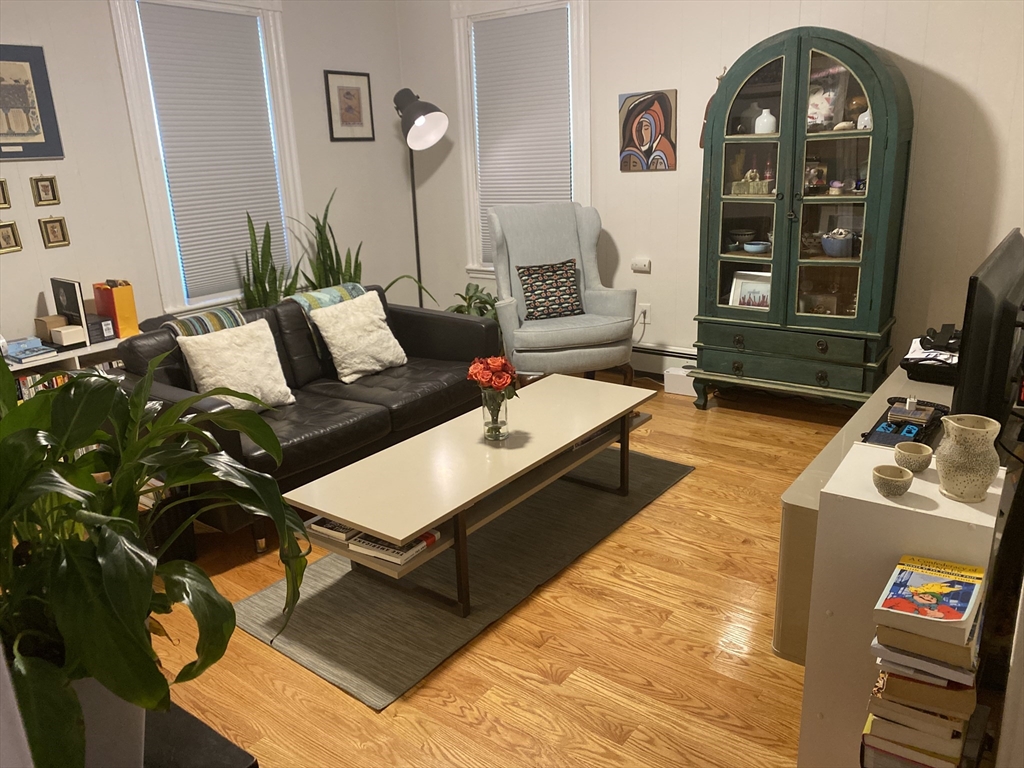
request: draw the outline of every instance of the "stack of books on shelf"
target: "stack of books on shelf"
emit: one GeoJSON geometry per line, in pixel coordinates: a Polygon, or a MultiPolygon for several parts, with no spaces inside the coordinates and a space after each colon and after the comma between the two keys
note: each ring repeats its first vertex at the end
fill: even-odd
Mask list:
{"type": "Polygon", "coordinates": [[[43,344],[39,337],[31,336],[27,338],[9,341],[5,357],[9,363],[22,364],[42,362],[50,358],[56,357],[58,353],[55,348],[43,344]]]}
{"type": "Polygon", "coordinates": [[[868,704],[868,715],[862,735],[862,768],[958,768],[969,732],[977,728],[971,717],[988,709],[977,707],[976,676],[985,584],[983,568],[913,556],[902,556],[875,608],[876,636],[870,648],[881,671],[868,704]]]}
{"type": "Polygon", "coordinates": [[[20,403],[30,398],[38,392],[59,387],[69,380],[68,374],[64,373],[55,374],[35,374],[15,375],[17,401],[20,403]]]}
{"type": "Polygon", "coordinates": [[[366,533],[361,533],[351,539],[348,543],[349,550],[358,552],[401,565],[406,563],[418,554],[436,543],[440,537],[440,531],[431,529],[410,542],[402,546],[395,545],[366,533]]]}

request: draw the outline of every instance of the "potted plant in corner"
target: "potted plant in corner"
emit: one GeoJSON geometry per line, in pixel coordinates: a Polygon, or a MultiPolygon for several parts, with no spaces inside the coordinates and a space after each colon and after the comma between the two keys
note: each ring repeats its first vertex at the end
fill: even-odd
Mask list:
{"type": "Polygon", "coordinates": [[[229,502],[274,520],[288,587],[284,611],[289,617],[297,600],[309,546],[301,519],[282,499],[276,480],[248,469],[222,452],[207,427],[241,431],[280,462],[281,450],[275,434],[254,412],[235,410],[189,415],[191,403],[205,396],[230,395],[255,402],[251,396],[220,389],[167,408],[147,401],[158,357],[130,394],[109,377],[93,372],[76,373],[68,383],[18,404],[14,379],[5,361],[0,364],[0,635],[36,767],[141,764],[145,709],[168,709],[170,702],[169,676],[175,684],[195,678],[222,657],[235,627],[234,609],[199,567],[183,560],[158,564],[157,557],[206,508],[229,502]],[[174,603],[183,603],[192,613],[199,629],[195,660],[167,677],[152,643],[152,634],[164,634],[157,616],[170,612],[174,603]],[[143,543],[149,526],[168,509],[188,503],[190,515],[154,555],[143,543]],[[154,480],[172,494],[143,519],[139,513],[139,497],[154,480]],[[96,754],[96,748],[109,745],[131,757],[96,754]],[[115,735],[104,745],[103,725],[115,735]]]}

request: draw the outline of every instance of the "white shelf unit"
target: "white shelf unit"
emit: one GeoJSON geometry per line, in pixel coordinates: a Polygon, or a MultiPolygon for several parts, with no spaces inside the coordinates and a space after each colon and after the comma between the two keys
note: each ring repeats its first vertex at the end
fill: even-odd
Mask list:
{"type": "Polygon", "coordinates": [[[71,361],[67,367],[73,369],[81,367],[80,358],[116,349],[122,339],[116,338],[105,341],[60,352],[56,356],[24,363],[14,363],[8,360],[9,367],[13,373],[26,370],[31,370],[58,362],[71,361]]]}

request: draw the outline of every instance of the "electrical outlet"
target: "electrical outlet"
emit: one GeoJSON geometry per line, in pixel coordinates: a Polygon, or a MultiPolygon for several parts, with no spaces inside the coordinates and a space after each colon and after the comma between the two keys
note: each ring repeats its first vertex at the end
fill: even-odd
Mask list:
{"type": "Polygon", "coordinates": [[[651,258],[635,257],[631,261],[631,269],[634,273],[651,274],[651,258]]]}
{"type": "Polygon", "coordinates": [[[638,306],[639,312],[642,316],[642,324],[646,325],[651,323],[651,303],[640,303],[638,306]]]}

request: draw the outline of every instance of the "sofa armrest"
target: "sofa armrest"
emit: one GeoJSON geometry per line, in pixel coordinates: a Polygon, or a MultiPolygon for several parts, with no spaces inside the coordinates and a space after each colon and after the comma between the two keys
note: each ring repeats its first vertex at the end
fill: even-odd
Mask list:
{"type": "Polygon", "coordinates": [[[586,312],[590,314],[613,317],[620,317],[634,319],[636,307],[636,289],[590,289],[585,291],[584,301],[586,312]]]}
{"type": "Polygon", "coordinates": [[[498,324],[492,319],[437,310],[391,304],[388,309],[389,321],[392,331],[408,356],[431,359],[469,362],[478,357],[499,355],[500,346],[498,324]]]}
{"type": "MultiPolygon", "coordinates": [[[[222,429],[213,423],[205,423],[205,429],[211,433],[224,451],[239,461],[243,461],[240,434],[235,431],[222,429]]],[[[160,382],[153,381],[151,385],[149,398],[169,406],[194,396],[198,393],[160,382]]],[[[189,413],[212,413],[233,408],[227,401],[214,397],[206,397],[190,405],[189,413]]],[[[121,387],[131,394],[141,378],[128,373],[121,383],[121,387]]]]}

